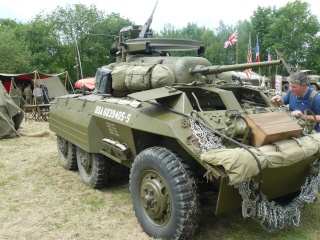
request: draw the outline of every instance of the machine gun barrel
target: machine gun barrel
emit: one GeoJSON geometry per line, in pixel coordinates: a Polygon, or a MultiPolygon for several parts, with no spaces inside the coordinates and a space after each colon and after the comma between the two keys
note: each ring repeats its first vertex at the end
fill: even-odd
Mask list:
{"type": "Polygon", "coordinates": [[[207,75],[220,73],[230,71],[241,70],[258,67],[263,67],[270,66],[279,65],[283,62],[280,60],[276,60],[272,61],[268,61],[251,63],[240,64],[230,65],[225,65],[219,66],[221,65],[206,67],[198,69],[192,69],[191,68],[190,73],[200,73],[203,75],[207,75]]]}
{"type": "Polygon", "coordinates": [[[141,32],[139,34],[139,38],[144,38],[147,36],[145,36],[151,25],[153,19],[153,15],[157,6],[158,2],[159,1],[157,1],[151,15],[146,22],[142,27],[141,32]]]}

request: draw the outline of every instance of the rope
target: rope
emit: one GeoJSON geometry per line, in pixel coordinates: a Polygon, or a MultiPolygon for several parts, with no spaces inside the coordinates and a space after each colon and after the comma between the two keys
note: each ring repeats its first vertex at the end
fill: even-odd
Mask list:
{"type": "Polygon", "coordinates": [[[3,114],[3,113],[0,112],[0,118],[1,116],[3,120],[4,119],[9,125],[18,135],[23,141],[25,141],[26,144],[27,142],[26,141],[19,133],[14,127],[15,126],[11,126],[13,125],[7,120],[3,114]]]}

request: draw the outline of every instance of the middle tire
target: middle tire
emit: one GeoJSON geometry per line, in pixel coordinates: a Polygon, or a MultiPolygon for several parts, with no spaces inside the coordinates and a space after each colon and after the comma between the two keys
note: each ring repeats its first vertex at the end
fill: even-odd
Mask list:
{"type": "Polygon", "coordinates": [[[105,187],[105,186],[109,180],[110,174],[110,170],[111,160],[104,156],[105,155],[94,153],[89,153],[78,147],[77,146],[76,153],[77,159],[77,163],[80,175],[84,183],[89,186],[93,188],[101,188],[105,187]]]}

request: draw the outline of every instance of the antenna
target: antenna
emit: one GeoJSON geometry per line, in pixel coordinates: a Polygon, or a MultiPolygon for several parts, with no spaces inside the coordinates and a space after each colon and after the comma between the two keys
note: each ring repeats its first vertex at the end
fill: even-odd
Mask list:
{"type": "Polygon", "coordinates": [[[83,79],[82,67],[81,62],[80,55],[77,42],[76,37],[74,37],[75,44],[76,46],[77,56],[79,60],[79,64],[81,76],[81,79],[83,79]]]}

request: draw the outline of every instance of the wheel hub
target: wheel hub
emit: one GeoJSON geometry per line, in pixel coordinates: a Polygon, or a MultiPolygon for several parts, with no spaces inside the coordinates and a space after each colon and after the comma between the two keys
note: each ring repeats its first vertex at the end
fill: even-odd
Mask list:
{"type": "Polygon", "coordinates": [[[161,226],[166,224],[169,220],[171,213],[171,207],[170,196],[166,185],[164,181],[159,174],[153,171],[148,171],[143,174],[141,179],[140,186],[140,195],[142,202],[143,207],[146,213],[155,225],[161,226]]]}
{"type": "Polygon", "coordinates": [[[81,150],[80,161],[81,165],[86,172],[89,173],[91,171],[92,165],[92,158],[90,154],[81,150]]]}

